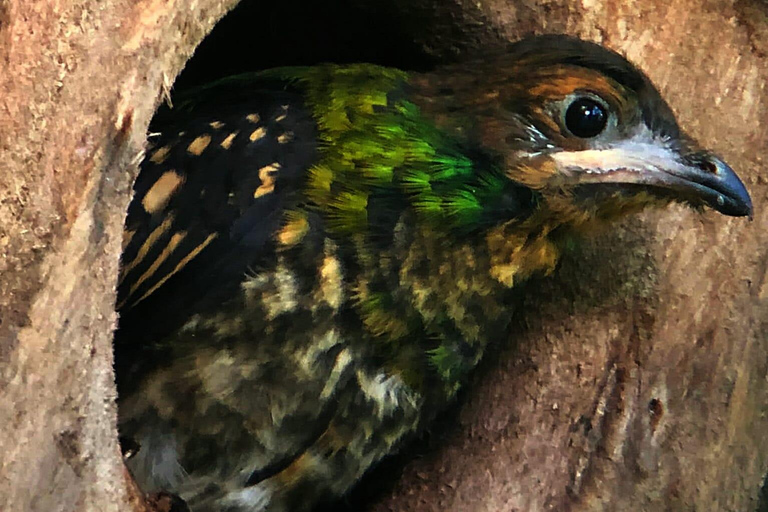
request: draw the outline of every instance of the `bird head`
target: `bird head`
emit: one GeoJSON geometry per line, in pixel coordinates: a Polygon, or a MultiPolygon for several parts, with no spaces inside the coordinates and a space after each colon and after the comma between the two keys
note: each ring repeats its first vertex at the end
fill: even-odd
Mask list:
{"type": "MultiPolygon", "coordinates": [[[[708,206],[725,215],[752,216],[752,205],[748,192],[736,174],[724,161],[700,146],[680,129],[670,108],[647,77],[620,55],[601,46],[570,37],[558,35],[533,37],[514,44],[496,57],[458,66],[444,74],[445,80],[432,85],[432,96],[449,95],[447,111],[467,111],[469,115],[454,125],[449,121],[456,116],[436,115],[445,128],[456,132],[498,155],[506,178],[536,192],[539,214],[575,226],[605,221],[648,207],[680,202],[696,207],[708,206]],[[456,79],[459,68],[466,71],[464,80],[456,79]]],[[[428,111],[434,101],[427,100],[423,104],[428,111]]]]}

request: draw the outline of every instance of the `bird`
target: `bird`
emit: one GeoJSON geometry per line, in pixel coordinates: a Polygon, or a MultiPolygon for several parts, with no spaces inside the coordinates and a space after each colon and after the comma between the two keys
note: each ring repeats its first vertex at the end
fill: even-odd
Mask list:
{"type": "Polygon", "coordinates": [[[368,64],[325,64],[268,69],[225,78],[190,90],[156,115],[126,218],[117,300],[120,319],[114,342],[118,397],[118,426],[129,470],[145,492],[171,492],[196,512],[302,512],[345,495],[368,470],[428,428],[437,414],[449,407],[490,345],[508,339],[514,298],[528,278],[551,274],[569,241],[600,232],[630,214],[675,203],[735,216],[752,216],[751,196],[733,169],[681,130],[671,109],[647,76],[621,55],[598,44],[557,34],[531,36],[464,61],[415,72],[368,64]]]}

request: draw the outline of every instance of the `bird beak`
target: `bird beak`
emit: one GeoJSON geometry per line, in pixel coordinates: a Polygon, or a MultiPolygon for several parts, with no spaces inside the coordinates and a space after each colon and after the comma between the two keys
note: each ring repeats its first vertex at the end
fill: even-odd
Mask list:
{"type": "Polygon", "coordinates": [[[591,149],[580,151],[565,151],[552,154],[559,171],[569,181],[577,185],[599,183],[636,184],[673,193],[677,197],[695,204],[705,204],[723,214],[731,216],[752,216],[753,211],[751,199],[746,188],[735,172],[724,161],[706,152],[682,152],[659,144],[628,140],[603,149],[591,149]]]}

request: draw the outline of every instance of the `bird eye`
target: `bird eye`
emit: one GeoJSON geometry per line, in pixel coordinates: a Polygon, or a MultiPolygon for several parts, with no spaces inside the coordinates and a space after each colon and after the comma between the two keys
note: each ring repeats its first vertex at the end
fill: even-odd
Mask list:
{"type": "Polygon", "coordinates": [[[602,132],[606,125],[608,120],[608,114],[603,106],[596,101],[589,98],[582,97],[574,100],[568,107],[565,114],[565,124],[567,129],[574,135],[581,138],[589,138],[594,137],[602,132]]]}

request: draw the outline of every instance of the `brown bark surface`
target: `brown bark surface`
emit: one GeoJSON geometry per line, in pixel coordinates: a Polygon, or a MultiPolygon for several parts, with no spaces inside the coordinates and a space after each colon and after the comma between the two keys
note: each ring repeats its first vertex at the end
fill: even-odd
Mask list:
{"type": "MultiPolygon", "coordinates": [[[[753,510],[763,474],[768,466],[768,333],[768,268],[765,160],[768,155],[768,92],[768,5],[760,0],[719,1],[507,0],[384,0],[359,7],[374,13],[383,5],[406,12],[404,28],[427,54],[441,60],[532,32],[565,32],[597,41],[624,53],[651,76],[678,115],[682,127],[727,160],[745,180],[755,203],[754,222],[676,208],[629,219],[618,229],[584,245],[566,258],[557,276],[530,285],[523,310],[514,313],[515,332],[476,376],[441,447],[408,464],[398,484],[371,511],[643,510],[753,510]]],[[[115,438],[110,342],[115,316],[112,307],[123,216],[150,117],[160,97],[200,39],[236,0],[40,0],[0,0],[0,479],[0,510],[127,510],[130,499],[115,438]]]]}
{"type": "Polygon", "coordinates": [[[130,497],[116,441],[114,391],[111,364],[111,333],[115,322],[114,289],[123,220],[133,176],[144,145],[147,124],[165,86],[169,85],[193,48],[234,1],[198,0],[195,9],[175,0],[78,0],[48,1],[8,0],[0,4],[0,434],[0,509],[10,511],[127,511],[130,497]]]}

